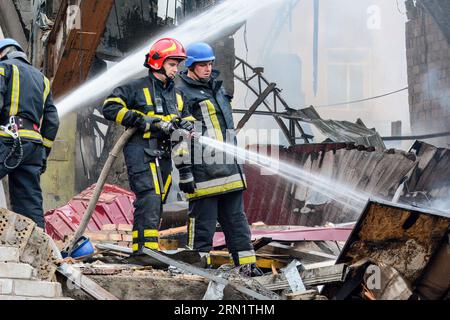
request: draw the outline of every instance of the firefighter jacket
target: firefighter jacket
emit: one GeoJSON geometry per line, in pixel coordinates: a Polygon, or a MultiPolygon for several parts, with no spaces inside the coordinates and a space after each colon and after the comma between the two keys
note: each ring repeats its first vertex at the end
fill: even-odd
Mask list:
{"type": "MultiPolygon", "coordinates": [[[[29,64],[24,53],[18,52],[13,52],[6,56],[6,59],[0,60],[0,124],[4,125],[8,124],[10,117],[15,116],[16,122],[20,122],[19,131],[19,135],[21,139],[43,144],[46,148],[47,156],[56,137],[59,126],[59,120],[57,110],[53,102],[50,84],[49,80],[38,70],[29,64]]],[[[7,133],[0,131],[0,137],[7,138],[11,138],[7,133]]]]}
{"type": "MultiPolygon", "coordinates": [[[[182,93],[185,106],[188,109],[191,116],[201,123],[201,134],[212,139],[236,145],[235,133],[230,100],[226,95],[221,81],[216,80],[220,72],[214,70],[211,77],[210,81],[206,83],[194,80],[187,76],[187,71],[180,73],[180,80],[177,84],[177,88],[182,93]]],[[[188,199],[192,200],[226,193],[238,190],[242,190],[246,189],[246,181],[242,166],[235,159],[203,145],[193,142],[189,151],[191,159],[190,164],[196,187],[195,193],[186,195],[188,199]]],[[[177,168],[183,166],[177,164],[177,168]]]]}
{"type": "MultiPolygon", "coordinates": [[[[112,93],[104,102],[102,113],[107,120],[111,120],[128,128],[134,126],[138,118],[144,116],[154,117],[168,122],[177,117],[183,118],[188,116],[186,112],[181,94],[176,93],[173,81],[169,79],[165,88],[161,81],[155,78],[150,71],[149,76],[137,79],[114,89],[112,93]]],[[[138,131],[131,139],[141,138],[145,139],[170,140],[169,136],[165,135],[161,132],[148,131],[144,133],[138,131]]]]}

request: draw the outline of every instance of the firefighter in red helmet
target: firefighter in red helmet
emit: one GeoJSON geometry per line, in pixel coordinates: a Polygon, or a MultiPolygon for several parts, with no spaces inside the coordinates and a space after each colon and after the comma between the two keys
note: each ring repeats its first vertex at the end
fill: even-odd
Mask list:
{"type": "Polygon", "coordinates": [[[112,93],[104,102],[102,111],[105,118],[127,127],[137,127],[137,131],[124,147],[124,155],[127,168],[130,187],[136,196],[134,207],[133,244],[132,248],[134,253],[140,253],[143,247],[158,250],[158,230],[162,209],[162,205],[166,200],[171,184],[171,173],[172,169],[171,152],[173,145],[171,141],[171,134],[175,129],[174,122],[176,118],[177,127],[191,131],[193,126],[183,105],[182,95],[176,93],[173,80],[178,70],[178,64],[186,58],[185,49],[179,41],[171,38],[163,38],[154,43],[146,57],[144,66],[149,68],[148,76],[135,80],[114,89],[112,93]]]}

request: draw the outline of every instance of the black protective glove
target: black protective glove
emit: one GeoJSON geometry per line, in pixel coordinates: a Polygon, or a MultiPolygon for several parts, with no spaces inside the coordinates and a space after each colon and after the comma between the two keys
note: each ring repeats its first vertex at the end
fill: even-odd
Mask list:
{"type": "Polygon", "coordinates": [[[155,130],[158,129],[158,123],[161,122],[161,119],[153,117],[145,116],[143,116],[138,118],[135,122],[134,126],[138,128],[138,130],[142,131],[143,132],[147,132],[151,130],[155,130]]]}
{"type": "Polygon", "coordinates": [[[47,158],[45,158],[47,157],[43,158],[43,162],[41,168],[41,174],[45,173],[47,166],[47,158]]]}
{"type": "Polygon", "coordinates": [[[192,122],[185,120],[181,120],[178,122],[178,126],[179,128],[187,131],[190,132],[194,130],[194,124],[192,122]]]}
{"type": "Polygon", "coordinates": [[[44,147],[43,157],[41,169],[41,174],[45,173],[47,166],[47,160],[51,150],[50,148],[44,147]]]}
{"type": "Polygon", "coordinates": [[[180,190],[184,192],[185,193],[190,193],[190,194],[194,193],[196,187],[192,172],[191,171],[190,167],[186,166],[178,169],[179,171],[179,178],[180,176],[179,186],[180,190]]]}

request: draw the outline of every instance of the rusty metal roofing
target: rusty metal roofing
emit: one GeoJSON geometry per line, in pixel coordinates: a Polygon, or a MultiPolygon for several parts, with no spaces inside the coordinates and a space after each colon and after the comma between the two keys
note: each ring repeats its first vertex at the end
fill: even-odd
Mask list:
{"type": "MultiPolygon", "coordinates": [[[[373,148],[367,148],[348,143],[326,143],[324,144],[309,144],[295,146],[288,148],[273,146],[269,147],[269,155],[273,148],[278,148],[280,159],[293,163],[312,174],[331,178],[340,183],[383,199],[391,199],[404,178],[414,167],[417,162],[414,155],[396,150],[377,151],[373,148]]],[[[292,183],[277,175],[263,175],[258,167],[246,164],[245,171],[248,182],[248,190],[244,192],[245,210],[250,223],[261,221],[269,225],[292,225],[315,226],[323,225],[327,222],[338,223],[356,221],[365,205],[361,206],[361,211],[356,211],[324,196],[313,190],[308,186],[292,183]]],[[[261,146],[250,146],[250,150],[261,146]]]]}

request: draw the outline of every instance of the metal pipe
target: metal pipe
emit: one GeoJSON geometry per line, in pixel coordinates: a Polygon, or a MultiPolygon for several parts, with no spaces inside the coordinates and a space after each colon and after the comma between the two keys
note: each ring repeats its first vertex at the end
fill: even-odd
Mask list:
{"type": "Polygon", "coordinates": [[[91,199],[80,223],[70,244],[67,248],[68,255],[70,256],[75,245],[79,239],[84,233],[91,218],[101,193],[107,177],[110,170],[113,164],[126,143],[136,131],[136,128],[129,128],[122,134],[111,151],[100,174],[98,179],[91,199]]]}

